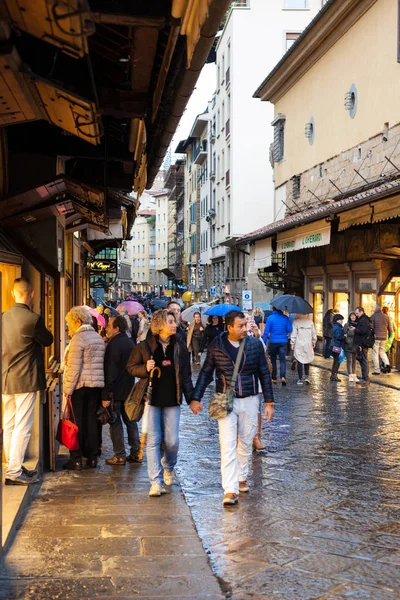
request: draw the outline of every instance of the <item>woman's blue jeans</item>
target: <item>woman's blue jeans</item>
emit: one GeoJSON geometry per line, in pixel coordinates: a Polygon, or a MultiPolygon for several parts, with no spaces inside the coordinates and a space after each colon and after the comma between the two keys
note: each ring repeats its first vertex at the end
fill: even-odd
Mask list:
{"type": "Polygon", "coordinates": [[[163,485],[163,469],[172,472],[176,465],[179,446],[179,434],[180,406],[161,408],[149,405],[148,410],[147,458],[149,480],[151,484],[158,484],[163,485]],[[164,441],[164,454],[161,460],[161,442],[164,441]]]}

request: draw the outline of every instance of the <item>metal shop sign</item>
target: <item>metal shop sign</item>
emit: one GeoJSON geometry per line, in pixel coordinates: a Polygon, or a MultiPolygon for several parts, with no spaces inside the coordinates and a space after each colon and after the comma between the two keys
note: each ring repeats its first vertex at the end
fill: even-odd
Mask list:
{"type": "Polygon", "coordinates": [[[105,259],[101,260],[99,259],[96,260],[88,261],[88,267],[92,273],[117,273],[117,262],[105,259]]]}

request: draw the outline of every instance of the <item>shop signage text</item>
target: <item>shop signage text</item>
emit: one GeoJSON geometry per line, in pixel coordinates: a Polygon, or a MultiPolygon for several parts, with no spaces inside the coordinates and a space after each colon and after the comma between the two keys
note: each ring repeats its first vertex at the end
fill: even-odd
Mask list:
{"type": "Polygon", "coordinates": [[[110,273],[117,272],[117,264],[115,261],[105,260],[94,260],[88,262],[88,266],[91,272],[96,273],[110,273]]]}

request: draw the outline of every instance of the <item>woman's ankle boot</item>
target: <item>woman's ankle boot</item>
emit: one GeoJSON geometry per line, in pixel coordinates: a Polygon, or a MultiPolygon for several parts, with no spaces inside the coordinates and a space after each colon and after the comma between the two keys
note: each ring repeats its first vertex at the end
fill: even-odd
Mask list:
{"type": "Polygon", "coordinates": [[[266,448],[266,447],[261,441],[260,434],[261,436],[261,430],[262,418],[260,413],[258,416],[258,429],[256,434],[253,439],[253,449],[256,450],[262,450],[266,448]]]}

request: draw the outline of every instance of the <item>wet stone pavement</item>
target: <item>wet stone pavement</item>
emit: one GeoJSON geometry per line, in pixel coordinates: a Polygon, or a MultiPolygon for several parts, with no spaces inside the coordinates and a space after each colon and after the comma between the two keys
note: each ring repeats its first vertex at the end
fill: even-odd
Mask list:
{"type": "Polygon", "coordinates": [[[220,481],[217,427],[204,410],[199,418],[185,410],[182,415],[179,472],[181,484],[201,538],[226,597],[238,600],[256,599],[301,600],[398,600],[400,596],[400,391],[378,385],[360,386],[349,383],[345,376],[341,383],[330,383],[327,370],[311,368],[311,386],[297,386],[295,374],[289,371],[287,388],[276,385],[276,413],[272,423],[263,425],[263,437],[268,449],[253,455],[249,494],[240,494],[239,506],[223,508],[220,481]]]}
{"type": "MultiPolygon", "coordinates": [[[[177,468],[182,489],[176,483],[166,497],[149,498],[146,465],[106,466],[78,473],[58,472],[47,475],[0,567],[0,599],[54,600],[160,598],[262,600],[399,600],[400,589],[400,391],[373,384],[366,387],[348,383],[345,377],[341,383],[330,383],[327,370],[311,368],[311,387],[297,386],[294,374],[290,370],[288,387],[276,386],[276,413],[273,422],[262,427],[267,450],[253,455],[249,494],[241,494],[239,506],[222,508],[217,424],[209,419],[206,411],[194,417],[186,405],[182,410],[180,459],[177,468]]],[[[107,432],[104,428],[104,456],[111,456],[107,432]]]]}

